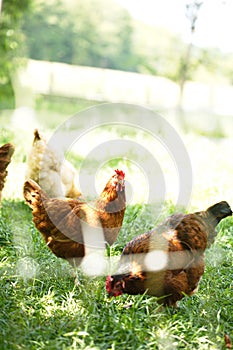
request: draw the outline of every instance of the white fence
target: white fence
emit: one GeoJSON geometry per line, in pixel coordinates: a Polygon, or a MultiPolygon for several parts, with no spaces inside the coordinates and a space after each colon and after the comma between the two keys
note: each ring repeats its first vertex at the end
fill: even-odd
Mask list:
{"type": "MultiPolygon", "coordinates": [[[[33,96],[35,94],[44,94],[96,100],[111,102],[119,102],[132,103],[155,106],[169,109],[177,106],[179,97],[179,86],[168,79],[161,77],[107,69],[79,66],[75,66],[61,63],[41,61],[29,60],[26,67],[18,72],[17,80],[15,80],[16,94],[18,105],[22,105],[21,101],[33,96]]],[[[188,110],[194,110],[207,109],[222,115],[233,115],[233,86],[228,86],[210,85],[194,82],[186,82],[183,103],[183,107],[188,110]]]]}

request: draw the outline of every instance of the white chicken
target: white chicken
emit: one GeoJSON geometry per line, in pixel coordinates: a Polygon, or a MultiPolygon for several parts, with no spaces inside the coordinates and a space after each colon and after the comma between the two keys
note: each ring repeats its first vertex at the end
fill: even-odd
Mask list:
{"type": "Polygon", "coordinates": [[[56,151],[49,146],[44,136],[35,128],[34,134],[34,138],[32,147],[31,151],[28,156],[27,160],[26,179],[31,179],[37,182],[41,187],[51,197],[62,197],[77,198],[81,196],[81,194],[76,185],[77,177],[77,173],[75,169],[71,163],[66,160],[61,159],[63,158],[60,152],[56,151]]]}

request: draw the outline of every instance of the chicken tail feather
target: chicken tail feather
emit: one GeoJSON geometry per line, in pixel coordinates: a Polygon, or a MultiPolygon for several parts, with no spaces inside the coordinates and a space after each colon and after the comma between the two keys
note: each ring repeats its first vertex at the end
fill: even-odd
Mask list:
{"type": "Polygon", "coordinates": [[[34,139],[33,143],[39,140],[41,140],[41,137],[38,129],[35,129],[34,132],[34,139]]]}
{"type": "Polygon", "coordinates": [[[26,203],[32,208],[40,203],[43,199],[47,199],[49,198],[47,195],[36,182],[30,179],[24,183],[23,192],[26,203]]]}

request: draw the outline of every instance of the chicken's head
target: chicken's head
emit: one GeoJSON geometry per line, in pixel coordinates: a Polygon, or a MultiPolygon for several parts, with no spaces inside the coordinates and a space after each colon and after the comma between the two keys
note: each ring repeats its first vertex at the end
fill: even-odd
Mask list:
{"type": "Polygon", "coordinates": [[[109,297],[113,296],[116,297],[122,294],[123,294],[125,285],[125,283],[123,279],[115,279],[115,278],[111,276],[107,276],[106,281],[106,290],[108,293],[109,297]]]}
{"type": "Polygon", "coordinates": [[[123,191],[123,190],[125,186],[125,182],[124,177],[125,179],[125,173],[121,170],[116,169],[115,172],[115,173],[112,177],[112,185],[116,187],[116,191],[120,191],[119,192],[123,191]]]}

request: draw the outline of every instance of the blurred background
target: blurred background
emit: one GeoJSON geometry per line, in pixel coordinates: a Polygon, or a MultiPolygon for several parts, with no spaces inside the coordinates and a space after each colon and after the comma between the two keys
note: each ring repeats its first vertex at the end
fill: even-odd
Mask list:
{"type": "MultiPolygon", "coordinates": [[[[231,0],[190,0],[172,1],[144,0],[143,4],[138,0],[73,0],[65,1],[23,0],[19,2],[12,0],[3,0],[1,7],[0,46],[0,143],[11,142],[17,146],[13,161],[9,169],[9,180],[6,185],[6,196],[20,197],[22,193],[18,189],[18,183],[23,182],[27,155],[32,142],[34,128],[38,127],[49,137],[57,127],[71,116],[89,107],[108,102],[128,103],[141,105],[158,113],[169,122],[183,140],[189,154],[193,171],[193,192],[190,203],[192,207],[201,209],[214,202],[223,199],[233,202],[232,180],[233,168],[232,154],[233,148],[233,51],[232,37],[233,25],[231,16],[233,12],[233,4],[231,0]]],[[[156,153],[161,145],[152,145],[149,136],[128,130],[105,128],[90,134],[68,157],[77,168],[86,156],[85,147],[92,142],[94,148],[97,140],[105,141],[115,137],[122,137],[138,142],[156,153]]],[[[166,181],[167,199],[175,202],[177,189],[174,183],[174,165],[169,154],[162,150],[155,156],[163,167],[163,173],[166,181]]],[[[138,202],[146,200],[143,196],[145,192],[143,182],[134,201],[138,202]]],[[[129,167],[129,174],[132,178],[136,171],[125,162],[124,167],[129,167]]],[[[117,161],[108,166],[118,166],[117,161]]],[[[136,182],[141,180],[136,176],[136,182]]]]}

